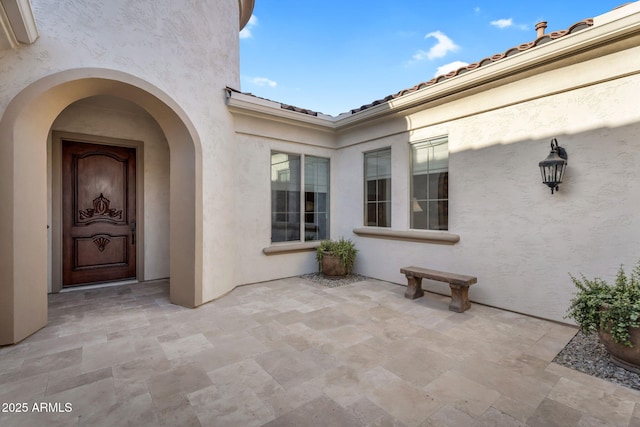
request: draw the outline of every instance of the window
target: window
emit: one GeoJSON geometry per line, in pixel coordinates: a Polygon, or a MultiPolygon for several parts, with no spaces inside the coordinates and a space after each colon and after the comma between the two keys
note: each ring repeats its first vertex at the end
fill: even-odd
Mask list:
{"type": "Polygon", "coordinates": [[[365,153],[364,157],[365,173],[365,218],[364,222],[366,226],[387,227],[391,227],[391,148],[365,153]]]}
{"type": "Polygon", "coordinates": [[[300,241],[303,234],[305,241],[320,240],[329,238],[329,159],[311,156],[305,156],[274,152],[271,156],[272,242],[300,241]],[[303,175],[305,180],[300,182],[303,175]],[[301,195],[301,188],[305,189],[301,195]]]}
{"type": "Polygon", "coordinates": [[[447,137],[411,144],[411,197],[410,201],[411,229],[448,230],[448,142],[447,137]]]}

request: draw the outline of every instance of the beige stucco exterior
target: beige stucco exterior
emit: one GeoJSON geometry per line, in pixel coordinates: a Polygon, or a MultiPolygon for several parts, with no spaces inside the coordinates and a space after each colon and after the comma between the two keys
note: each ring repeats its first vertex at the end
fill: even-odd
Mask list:
{"type": "MultiPolygon", "coordinates": [[[[359,250],[355,272],[404,285],[400,268],[411,264],[477,276],[479,282],[469,292],[472,301],[561,321],[574,289],[567,273],[613,277],[620,263],[630,266],[638,260],[640,189],[640,112],[635,106],[640,93],[640,3],[636,2],[594,19],[591,27],[358,112],[333,117],[286,110],[280,104],[226,88],[240,88],[238,31],[251,15],[253,0],[224,0],[186,5],[168,0],[114,1],[82,0],[30,0],[37,31],[23,41],[5,30],[5,48],[0,54],[0,250],[0,345],[18,342],[47,324],[47,293],[59,288],[60,266],[59,186],[60,168],[57,139],[62,135],[136,147],[140,171],[138,215],[143,218],[137,277],[141,281],[169,277],[171,302],[193,308],[224,295],[237,286],[316,271],[313,241],[271,244],[270,152],[277,151],[330,158],[330,236],[353,238],[359,250]],[[443,135],[449,139],[449,229],[445,232],[411,230],[409,223],[409,144],[443,135]],[[392,227],[383,229],[363,227],[363,154],[387,146],[392,152],[392,227]],[[569,167],[559,192],[553,195],[540,183],[538,162],[546,157],[553,137],[569,152],[569,167]]],[[[425,288],[446,293],[442,285],[425,282],[425,288]]],[[[22,5],[24,0],[1,0],[22,5]]]]}
{"type": "Polygon", "coordinates": [[[53,210],[53,130],[101,134],[96,136],[142,140],[145,165],[144,194],[147,200],[164,191],[163,199],[144,205],[146,232],[140,281],[171,275],[171,301],[191,308],[224,294],[235,286],[235,218],[228,206],[235,206],[234,135],[232,120],[224,103],[223,88],[239,85],[239,24],[247,20],[254,2],[229,0],[191,4],[187,7],[172,1],[64,1],[32,0],[31,4],[39,36],[35,42],[0,51],[0,78],[3,83],[0,93],[0,196],[3,201],[0,218],[0,345],[19,341],[47,324],[47,289],[55,268],[51,265],[56,252],[47,230],[53,210]],[[145,112],[142,118],[126,108],[107,115],[84,109],[84,117],[69,115],[74,103],[95,96],[115,97],[134,104],[145,112]],[[131,120],[140,120],[141,127],[132,133],[131,120]],[[160,170],[163,163],[169,170],[160,170]]]}
{"type": "MultiPolygon", "coordinates": [[[[401,284],[407,283],[399,268],[414,265],[478,276],[478,284],[469,291],[473,301],[562,322],[574,289],[568,273],[613,278],[620,264],[630,267],[637,263],[640,238],[640,174],[635,166],[640,160],[640,112],[635,107],[640,91],[640,4],[634,3],[595,19],[593,27],[357,113],[334,117],[306,115],[281,109],[279,104],[230,92],[229,105],[235,117],[242,171],[260,171],[262,175],[240,176],[239,187],[245,189],[248,182],[259,183],[252,194],[260,200],[241,221],[251,223],[250,234],[261,240],[240,239],[240,256],[247,265],[264,264],[264,270],[246,270],[238,277],[245,283],[314,270],[313,252],[286,252],[287,244],[269,244],[269,149],[331,157],[332,182],[331,235],[352,238],[360,251],[354,270],[360,274],[401,284]],[[445,233],[409,229],[410,143],[447,135],[449,146],[449,230],[445,233]],[[392,158],[392,228],[379,229],[363,226],[364,205],[363,153],[391,146],[392,158]],[[547,156],[551,138],[556,138],[569,154],[569,166],[559,192],[553,195],[540,181],[538,163],[547,156]],[[261,245],[276,254],[265,255],[259,251],[261,245]]],[[[425,288],[444,293],[449,290],[441,284],[424,282],[425,288]]]]}

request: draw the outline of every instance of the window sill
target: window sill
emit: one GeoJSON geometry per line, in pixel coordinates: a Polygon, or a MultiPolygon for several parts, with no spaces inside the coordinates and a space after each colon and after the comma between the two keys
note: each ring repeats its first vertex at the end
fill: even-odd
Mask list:
{"type": "Polygon", "coordinates": [[[365,237],[387,239],[409,241],[425,243],[453,245],[460,241],[460,236],[452,233],[438,231],[396,230],[382,228],[366,227],[353,229],[353,232],[357,235],[365,237]]]}
{"type": "Polygon", "coordinates": [[[310,242],[304,242],[288,243],[273,245],[262,249],[265,255],[272,255],[290,253],[310,251],[314,251],[320,245],[321,241],[314,241],[310,242]]]}

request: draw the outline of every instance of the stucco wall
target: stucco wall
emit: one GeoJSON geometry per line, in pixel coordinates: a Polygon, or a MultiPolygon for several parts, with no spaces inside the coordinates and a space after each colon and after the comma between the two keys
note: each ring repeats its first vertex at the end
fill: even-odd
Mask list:
{"type": "Polygon", "coordinates": [[[22,338],[46,321],[46,293],[46,279],[49,269],[46,252],[47,132],[57,115],[71,103],[86,96],[107,94],[129,99],[143,106],[160,124],[170,146],[171,188],[175,190],[170,215],[172,240],[171,269],[184,272],[180,285],[186,293],[171,296],[172,300],[185,305],[198,305],[228,292],[236,283],[236,256],[235,215],[230,206],[235,206],[235,144],[231,119],[224,102],[224,87],[239,87],[239,3],[235,0],[187,3],[169,0],[113,1],[85,0],[31,0],[40,37],[34,44],[0,52],[0,195],[8,207],[0,210],[0,231],[4,238],[0,251],[7,256],[0,264],[0,299],[13,302],[13,312],[5,315],[7,325],[18,312],[33,312],[38,322],[21,319],[9,333],[0,332],[0,343],[22,338]]]}
{"type": "Polygon", "coordinates": [[[165,137],[157,123],[146,111],[134,104],[107,97],[94,97],[72,104],[63,111],[53,124],[52,130],[142,142],[143,162],[137,172],[143,181],[144,191],[142,202],[144,206],[144,222],[138,222],[144,225],[143,233],[139,234],[144,236],[144,271],[143,281],[169,277],[169,148],[165,137]]]}
{"type": "MultiPolygon", "coordinates": [[[[469,297],[478,302],[561,321],[574,291],[568,273],[612,279],[621,262],[630,269],[640,257],[638,246],[640,239],[640,173],[636,166],[640,160],[640,114],[634,106],[640,93],[640,78],[637,74],[554,94],[540,92],[541,97],[467,116],[464,106],[475,108],[528,92],[535,80],[546,79],[557,82],[596,67],[595,63],[583,63],[491,90],[465,99],[417,112],[407,117],[407,133],[387,137],[380,133],[372,142],[352,145],[340,150],[336,177],[346,187],[335,195],[341,207],[336,231],[347,236],[352,228],[362,226],[362,174],[363,152],[380,147],[392,147],[393,229],[407,230],[409,221],[409,143],[444,135],[449,137],[449,232],[460,235],[460,242],[452,246],[376,239],[352,235],[360,251],[356,272],[402,284],[407,280],[398,272],[402,266],[415,265],[478,276],[478,284],[472,287],[469,297]],[[565,181],[554,196],[541,182],[538,164],[549,153],[549,142],[554,136],[567,151],[569,158],[565,181]]],[[[628,70],[638,52],[633,49],[613,57],[603,58],[609,69],[628,70]]],[[[446,285],[425,283],[425,287],[445,294],[448,290],[446,285]]],[[[359,131],[368,139],[372,137],[370,129],[359,131]]]]}
{"type": "MultiPolygon", "coordinates": [[[[356,273],[405,285],[406,278],[398,272],[402,266],[415,265],[478,276],[478,284],[471,287],[470,298],[477,302],[559,321],[568,321],[563,317],[574,290],[568,273],[612,279],[621,263],[631,268],[639,258],[638,245],[640,241],[640,173],[636,166],[640,160],[640,113],[635,106],[640,95],[640,47],[626,47],[621,50],[590,51],[500,80],[464,94],[451,95],[405,112],[357,121],[336,130],[333,144],[319,131],[300,136],[300,128],[281,118],[266,124],[235,113],[239,153],[239,193],[247,196],[248,206],[239,203],[240,264],[252,267],[240,275],[243,283],[316,271],[312,252],[266,256],[260,251],[269,241],[269,150],[313,154],[328,149],[331,157],[332,237],[344,236],[355,240],[360,251],[355,266],[356,273]],[[441,136],[449,136],[449,232],[460,236],[460,242],[450,245],[383,239],[355,235],[353,229],[363,227],[363,152],[391,146],[392,154],[392,230],[409,231],[410,143],[441,136]],[[570,155],[564,182],[554,196],[541,182],[538,162],[548,156],[550,139],[555,137],[570,155]]],[[[442,293],[449,293],[446,284],[424,281],[425,288],[442,293]]]]}
{"type": "MultiPolygon", "coordinates": [[[[335,159],[335,139],[332,133],[298,126],[292,126],[285,129],[280,124],[251,117],[236,117],[236,127],[239,131],[237,138],[238,147],[237,176],[238,199],[237,208],[238,263],[239,267],[238,284],[246,284],[309,273],[317,270],[314,251],[308,251],[283,254],[265,255],[262,249],[271,246],[271,151],[278,151],[293,154],[318,156],[330,159],[330,170],[333,172],[335,159]]],[[[331,199],[330,204],[330,230],[335,226],[334,218],[339,214],[331,199]]],[[[332,179],[330,183],[331,195],[336,194],[335,186],[336,182],[332,179]]],[[[283,242],[273,244],[282,246],[288,244],[283,242]]]]}

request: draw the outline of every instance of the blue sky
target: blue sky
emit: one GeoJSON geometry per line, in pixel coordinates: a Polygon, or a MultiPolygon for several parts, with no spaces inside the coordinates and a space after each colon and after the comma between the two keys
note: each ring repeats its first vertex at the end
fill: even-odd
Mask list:
{"type": "Polygon", "coordinates": [[[336,115],[397,92],[469,63],[475,62],[536,38],[535,23],[544,20],[548,22],[547,32],[566,29],[578,21],[605,13],[626,2],[622,0],[542,0],[522,2],[478,1],[433,2],[425,0],[372,0],[368,1],[328,0],[321,1],[301,0],[256,0],[253,17],[241,34],[241,90],[265,98],[327,114],[336,115]]]}

